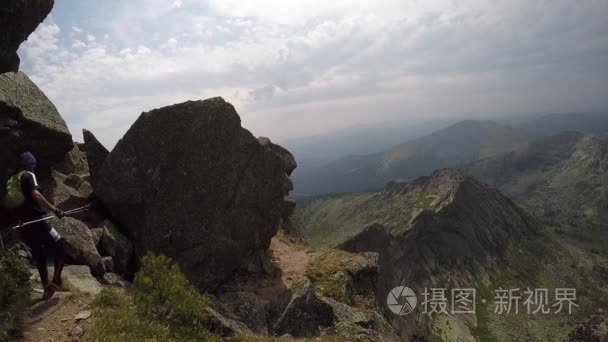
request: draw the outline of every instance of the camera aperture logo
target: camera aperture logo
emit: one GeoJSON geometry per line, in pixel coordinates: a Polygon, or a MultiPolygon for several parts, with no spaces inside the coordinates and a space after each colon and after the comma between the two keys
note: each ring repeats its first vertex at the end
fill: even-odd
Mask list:
{"type": "Polygon", "coordinates": [[[417,299],[416,295],[413,290],[408,287],[403,286],[399,286],[391,290],[387,298],[387,304],[390,310],[395,314],[403,316],[409,314],[415,310],[417,303],[417,299]]]}

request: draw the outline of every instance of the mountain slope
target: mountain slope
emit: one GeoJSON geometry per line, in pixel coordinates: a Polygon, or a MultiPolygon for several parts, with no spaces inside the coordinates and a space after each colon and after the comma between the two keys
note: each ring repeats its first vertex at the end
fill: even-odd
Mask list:
{"type": "Polygon", "coordinates": [[[602,224],[608,217],[608,134],[597,135],[574,132],[565,132],[526,145],[508,154],[478,161],[467,167],[469,172],[484,181],[499,188],[548,224],[555,226],[579,226],[592,227],[602,224]]]}
{"type": "Polygon", "coordinates": [[[455,122],[455,120],[436,119],[402,122],[384,122],[380,124],[360,125],[334,132],[305,137],[295,138],[279,142],[296,156],[299,168],[303,167],[308,168],[317,167],[345,156],[356,154],[372,154],[386,149],[401,143],[406,140],[419,138],[455,122]]]}
{"type": "Polygon", "coordinates": [[[337,246],[349,252],[371,251],[380,253],[380,272],[377,292],[380,303],[386,301],[386,296],[395,286],[404,285],[414,290],[420,303],[424,288],[475,289],[477,296],[475,314],[437,315],[424,314],[422,307],[416,308],[416,313],[406,316],[391,315],[392,323],[405,337],[424,336],[428,341],[467,341],[562,340],[571,330],[575,321],[585,319],[599,308],[607,304],[608,292],[602,270],[608,270],[608,260],[604,255],[596,254],[565,236],[544,228],[532,217],[505,195],[458,170],[446,169],[408,183],[392,182],[382,192],[330,196],[317,199],[301,211],[301,231],[306,241],[314,245],[337,246]],[[577,302],[579,306],[572,315],[545,315],[532,319],[520,306],[520,314],[502,315],[495,313],[494,290],[505,289],[547,288],[550,292],[559,287],[576,288],[583,292],[577,302]]]}
{"type": "Polygon", "coordinates": [[[525,132],[489,121],[466,120],[421,138],[409,141],[380,153],[375,154],[346,157],[328,164],[322,167],[295,175],[294,180],[296,194],[302,196],[338,192],[347,192],[364,191],[381,189],[386,182],[395,179],[411,179],[427,174],[436,168],[462,166],[481,158],[498,155],[513,150],[530,139],[529,135],[525,132]]]}

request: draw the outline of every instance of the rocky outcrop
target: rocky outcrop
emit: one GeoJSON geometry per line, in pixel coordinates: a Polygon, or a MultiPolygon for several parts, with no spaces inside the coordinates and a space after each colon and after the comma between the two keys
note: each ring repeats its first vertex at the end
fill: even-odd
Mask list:
{"type": "Polygon", "coordinates": [[[84,142],[83,147],[87,157],[88,167],[90,174],[91,182],[95,188],[95,183],[100,169],[103,163],[109,154],[109,152],[97,139],[93,134],[93,133],[85,129],[83,131],[84,142]]]}
{"type": "Polygon", "coordinates": [[[137,256],[142,256],[148,251],[166,254],[176,260],[189,279],[203,291],[216,288],[251,255],[269,247],[271,238],[276,234],[281,218],[285,216],[287,196],[292,186],[288,176],[295,166],[287,152],[269,143],[262,143],[240,125],[240,119],[233,106],[218,97],[203,101],[191,101],[143,113],[104,161],[93,190],[109,210],[115,221],[133,241],[137,256]]]}
{"type": "Polygon", "coordinates": [[[403,340],[397,336],[391,326],[382,315],[374,310],[365,310],[350,306],[329,298],[321,298],[321,301],[330,307],[334,317],[334,327],[328,331],[342,340],[349,341],[374,342],[378,341],[389,342],[403,340]]]}
{"type": "Polygon", "coordinates": [[[65,240],[66,253],[69,260],[73,263],[79,265],[85,265],[90,267],[93,274],[97,276],[103,275],[105,272],[103,261],[95,246],[90,230],[84,223],[69,217],[60,220],[56,220],[53,225],[65,240]]]}
{"type": "Polygon", "coordinates": [[[209,301],[206,311],[207,316],[205,324],[209,327],[212,332],[225,336],[246,335],[254,333],[244,323],[239,320],[240,318],[226,307],[213,295],[208,295],[207,298],[209,301]]]}
{"type": "Polygon", "coordinates": [[[108,273],[104,274],[101,280],[103,284],[116,287],[125,288],[129,288],[133,285],[127,281],[119,275],[118,275],[114,273],[108,273]]]}
{"type": "MultiPolygon", "coordinates": [[[[376,295],[378,301],[384,301],[391,289],[400,284],[407,284],[417,289],[432,285],[433,278],[438,272],[449,273],[454,281],[474,287],[469,281],[471,274],[481,278],[509,265],[513,253],[542,253],[540,226],[534,219],[499,191],[489,187],[457,169],[438,170],[428,177],[423,177],[408,183],[391,183],[384,192],[377,194],[375,198],[386,205],[393,203],[413,203],[398,209],[408,213],[409,220],[397,227],[377,225],[369,227],[356,236],[340,245],[343,249],[352,252],[374,251],[380,254],[380,273],[376,295]]],[[[398,319],[395,324],[404,336],[410,336],[418,329],[411,316],[398,319]]],[[[429,335],[429,331],[423,331],[421,335],[429,335]]]]}
{"type": "Polygon", "coordinates": [[[333,326],[334,320],[334,316],[330,306],[318,299],[315,293],[315,286],[309,279],[305,279],[303,282],[294,286],[283,310],[273,326],[273,331],[280,336],[286,334],[297,337],[307,337],[318,336],[320,333],[320,328],[333,326]]]}
{"type": "Polygon", "coordinates": [[[218,300],[252,331],[257,334],[268,335],[268,315],[263,305],[260,301],[254,294],[245,292],[229,292],[218,295],[218,300]]]}
{"type": "Polygon", "coordinates": [[[45,197],[52,203],[59,208],[65,211],[83,206],[88,202],[88,195],[81,193],[78,189],[82,183],[82,180],[78,178],[75,175],[67,176],[55,171],[52,171],[51,177],[42,182],[42,186],[45,197]]]}
{"type": "Polygon", "coordinates": [[[133,247],[131,241],[124,235],[108,220],[105,220],[102,226],[103,232],[100,243],[100,248],[103,254],[106,255],[111,256],[113,259],[114,270],[118,273],[123,273],[127,271],[133,255],[133,247]]]}
{"type": "Polygon", "coordinates": [[[82,178],[86,177],[88,179],[81,179],[84,181],[88,181],[89,170],[86,155],[81,149],[80,144],[74,143],[73,147],[70,151],[65,157],[63,162],[54,165],[53,168],[59,172],[66,174],[72,174],[82,178]]]}
{"type": "MultiPolygon", "coordinates": [[[[486,269],[508,260],[510,253],[519,242],[539,237],[539,225],[534,219],[499,191],[483,184],[459,170],[453,169],[435,171],[430,177],[423,177],[410,183],[392,184],[378,197],[383,201],[397,201],[410,196],[426,196],[431,201],[425,208],[403,209],[411,211],[411,220],[398,229],[392,228],[382,233],[382,226],[371,227],[340,246],[351,252],[373,251],[381,253],[381,260],[388,257],[396,265],[410,265],[414,267],[400,267],[393,273],[396,277],[391,283],[405,283],[410,284],[422,279],[428,279],[437,268],[477,271],[486,269]],[[369,236],[372,230],[377,236],[369,241],[367,245],[363,236],[369,236]]],[[[389,266],[381,261],[381,266],[389,266]]]]}
{"type": "Polygon", "coordinates": [[[0,181],[5,182],[7,169],[17,153],[29,149],[39,160],[39,171],[43,173],[56,163],[63,161],[66,155],[73,147],[72,138],[66,124],[55,107],[36,85],[24,74],[20,72],[16,73],[10,73],[0,74],[0,146],[4,146],[0,152],[0,181]]]}
{"type": "Polygon", "coordinates": [[[46,17],[50,12],[54,4],[54,0],[14,0],[10,1],[2,1],[0,4],[0,27],[2,27],[0,34],[0,73],[12,71],[18,71],[20,60],[17,54],[18,48],[46,17]]]}

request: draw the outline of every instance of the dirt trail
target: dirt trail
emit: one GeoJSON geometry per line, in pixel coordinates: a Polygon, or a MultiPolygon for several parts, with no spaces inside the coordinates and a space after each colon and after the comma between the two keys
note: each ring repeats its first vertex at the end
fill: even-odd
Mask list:
{"type": "Polygon", "coordinates": [[[310,252],[308,250],[297,248],[277,238],[274,238],[271,243],[271,248],[273,261],[282,271],[281,281],[289,288],[303,280],[305,276],[306,268],[310,262],[312,257],[310,252]]]}
{"type": "MultiPolygon", "coordinates": [[[[17,341],[32,342],[72,342],[80,340],[84,326],[91,318],[76,321],[76,316],[90,310],[89,306],[95,295],[101,290],[101,286],[90,274],[88,269],[77,266],[69,266],[64,270],[63,277],[65,291],[56,293],[51,300],[44,302],[40,301],[42,290],[38,279],[34,285],[35,290],[32,294],[33,303],[28,312],[25,329],[22,338],[17,341]]],[[[306,269],[313,256],[312,252],[304,248],[275,237],[272,241],[270,249],[273,264],[281,270],[281,275],[271,279],[255,278],[241,279],[226,286],[225,291],[246,291],[256,294],[264,304],[273,303],[280,295],[305,278],[306,269]]],[[[36,271],[32,269],[32,274],[36,275],[36,271]]],[[[48,270],[52,274],[53,270],[48,270]]]]}
{"type": "Polygon", "coordinates": [[[42,302],[37,302],[28,310],[28,317],[26,321],[26,328],[20,341],[36,342],[40,341],[49,342],[66,342],[79,341],[83,331],[82,323],[86,321],[74,319],[76,316],[88,310],[88,305],[91,301],[93,297],[86,295],[75,295],[69,292],[63,293],[56,293],[54,297],[48,301],[42,302]]]}
{"type": "Polygon", "coordinates": [[[90,319],[90,310],[89,305],[97,293],[101,290],[101,286],[90,274],[86,268],[75,266],[69,266],[64,270],[63,281],[63,289],[59,291],[48,301],[41,301],[42,289],[39,279],[35,270],[30,270],[35,277],[32,295],[32,304],[27,312],[24,332],[18,341],[31,342],[70,342],[79,341],[83,333],[84,326],[90,319]]]}
{"type": "Polygon", "coordinates": [[[255,293],[262,303],[267,304],[274,302],[280,295],[287,291],[294,285],[303,280],[305,276],[306,269],[313,256],[311,252],[304,247],[293,244],[286,241],[276,236],[271,242],[270,251],[273,264],[282,271],[280,277],[267,279],[256,277],[251,277],[243,279],[238,279],[224,287],[225,291],[242,291],[255,293]]]}

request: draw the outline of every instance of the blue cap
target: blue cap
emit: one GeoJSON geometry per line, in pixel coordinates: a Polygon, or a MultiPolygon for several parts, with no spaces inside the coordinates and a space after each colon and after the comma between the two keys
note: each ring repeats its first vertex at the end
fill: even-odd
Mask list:
{"type": "Polygon", "coordinates": [[[37,161],[33,154],[29,152],[24,152],[26,153],[21,154],[18,158],[20,164],[25,170],[30,171],[34,171],[36,167],[37,163],[37,161]]]}

